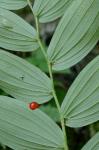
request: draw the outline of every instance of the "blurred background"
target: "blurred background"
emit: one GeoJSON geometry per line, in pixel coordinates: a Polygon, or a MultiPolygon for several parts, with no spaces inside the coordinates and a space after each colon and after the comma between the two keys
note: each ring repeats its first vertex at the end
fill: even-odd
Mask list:
{"type": "MultiPolygon", "coordinates": [[[[99,43],[97,43],[97,44],[91,52],[80,62],[71,68],[67,70],[65,70],[61,72],[53,72],[54,76],[54,82],[58,98],[59,98],[60,104],[61,104],[64,97],[70,86],[75,79],[79,73],[92,59],[98,55],[99,55],[99,43]]],[[[70,148],[70,150],[80,150],[85,143],[99,130],[99,124],[98,122],[82,128],[77,128],[75,129],[71,128],[67,128],[68,144],[70,148]]],[[[46,63],[44,58],[40,50],[37,50],[39,51],[25,53],[19,52],[11,52],[25,59],[32,64],[36,65],[38,67],[42,70],[47,74],[48,74],[48,71],[46,63]]],[[[42,41],[43,41],[46,48],[47,49],[55,30],[59,21],[59,19],[55,21],[47,24],[40,24],[41,34],[42,41]]],[[[50,116],[60,126],[58,113],[53,99],[51,101],[43,105],[40,109],[50,116]]],[[[34,19],[33,21],[33,16],[31,13],[29,8],[27,6],[26,8],[15,12],[23,18],[33,26],[35,26],[34,19]]],[[[0,144],[0,150],[11,150],[11,149],[4,146],[5,145],[0,144]]],[[[0,95],[7,95],[1,89],[0,91],[0,95]]]]}

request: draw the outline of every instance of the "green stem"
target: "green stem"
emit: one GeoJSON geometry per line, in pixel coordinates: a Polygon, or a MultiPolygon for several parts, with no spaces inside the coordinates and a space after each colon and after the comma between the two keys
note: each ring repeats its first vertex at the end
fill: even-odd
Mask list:
{"type": "Polygon", "coordinates": [[[52,83],[52,92],[56,105],[60,115],[61,124],[64,136],[64,150],[68,150],[67,141],[66,132],[65,128],[64,119],[61,115],[61,110],[57,96],[55,91],[53,77],[52,73],[52,69],[51,64],[48,59],[45,50],[44,52],[44,48],[40,39],[40,38],[39,36],[38,41],[39,45],[46,60],[48,66],[50,78],[52,83]]]}
{"type": "Polygon", "coordinates": [[[54,85],[54,81],[52,71],[52,66],[49,60],[45,50],[44,49],[43,45],[40,38],[39,24],[38,19],[36,16],[34,16],[33,10],[31,5],[30,0],[27,0],[29,6],[32,12],[35,19],[36,26],[37,32],[37,39],[42,52],[44,56],[47,63],[50,77],[52,84],[52,92],[56,105],[59,112],[61,124],[64,137],[64,150],[68,150],[67,139],[66,131],[65,126],[64,118],[61,114],[61,108],[57,97],[54,85]]]}
{"type": "Polygon", "coordinates": [[[65,126],[64,118],[61,114],[61,108],[56,94],[55,90],[53,77],[52,72],[52,68],[50,63],[48,63],[49,72],[51,81],[52,81],[52,91],[53,95],[57,108],[59,112],[61,124],[64,137],[64,150],[68,150],[67,138],[65,126]]]}
{"type": "Polygon", "coordinates": [[[41,41],[40,38],[40,34],[38,33],[40,33],[39,29],[39,25],[37,17],[35,17],[36,26],[37,32],[37,39],[42,52],[44,56],[47,63],[48,65],[48,59],[45,51],[41,41]]]}
{"type": "Polygon", "coordinates": [[[34,16],[33,10],[30,0],[27,0],[27,2],[32,12],[33,16],[34,16]]]}

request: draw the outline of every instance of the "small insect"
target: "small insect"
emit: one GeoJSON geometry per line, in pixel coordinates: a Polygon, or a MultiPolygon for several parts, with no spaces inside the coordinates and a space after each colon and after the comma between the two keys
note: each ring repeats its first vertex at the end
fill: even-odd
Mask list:
{"type": "Polygon", "coordinates": [[[22,79],[20,80],[24,80],[24,76],[19,77],[22,79]]]}
{"type": "Polygon", "coordinates": [[[36,102],[32,102],[29,104],[29,108],[32,110],[35,110],[40,107],[40,106],[41,105],[36,102]]]}

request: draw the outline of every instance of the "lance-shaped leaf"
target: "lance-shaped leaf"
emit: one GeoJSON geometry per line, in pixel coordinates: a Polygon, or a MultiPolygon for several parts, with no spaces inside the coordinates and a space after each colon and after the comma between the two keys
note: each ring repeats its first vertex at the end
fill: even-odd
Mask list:
{"type": "Polygon", "coordinates": [[[28,109],[28,105],[25,103],[15,99],[3,96],[0,96],[0,142],[6,145],[15,150],[63,150],[63,135],[61,130],[49,117],[39,110],[32,111],[28,109]]]}
{"type": "Polygon", "coordinates": [[[63,102],[61,110],[63,115],[64,115],[64,118],[66,118],[66,125],[72,127],[79,127],[84,126],[99,120],[99,56],[97,56],[92,62],[88,64],[88,66],[84,68],[84,69],[78,76],[70,88],[63,102]]]}
{"type": "Polygon", "coordinates": [[[48,50],[48,56],[50,61],[53,65],[53,69],[56,70],[63,70],[68,68],[74,65],[87,55],[90,52],[97,42],[99,38],[99,0],[75,0],[77,1],[73,1],[69,8],[67,10],[59,24],[53,37],[48,50]]]}
{"type": "Polygon", "coordinates": [[[0,7],[6,9],[12,10],[16,10],[24,7],[27,5],[27,0],[0,0],[0,7]]]}
{"type": "Polygon", "coordinates": [[[43,23],[52,21],[62,16],[71,2],[73,0],[35,0],[34,6],[33,9],[35,16],[36,16],[40,19],[38,20],[43,23]]]}
{"type": "Polygon", "coordinates": [[[21,18],[12,12],[11,12],[8,10],[7,10],[0,8],[0,47],[11,50],[20,51],[32,51],[38,49],[39,46],[38,45],[36,38],[36,32],[34,28],[21,18]]]}
{"type": "Polygon", "coordinates": [[[99,131],[96,135],[91,138],[88,142],[81,150],[99,150],[99,131]]]}
{"type": "Polygon", "coordinates": [[[35,101],[39,103],[41,103],[46,102],[52,98],[52,93],[51,95],[52,88],[50,79],[39,69],[33,65],[30,64],[24,60],[14,55],[4,51],[0,50],[0,88],[4,90],[7,93],[13,96],[14,97],[19,99],[23,101],[30,102],[35,101]]]}

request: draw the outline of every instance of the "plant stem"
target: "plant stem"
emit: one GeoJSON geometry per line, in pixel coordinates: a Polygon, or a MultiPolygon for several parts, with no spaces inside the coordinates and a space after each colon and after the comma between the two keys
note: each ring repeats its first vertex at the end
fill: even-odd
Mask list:
{"type": "Polygon", "coordinates": [[[64,150],[68,150],[67,139],[66,131],[65,126],[64,118],[61,113],[61,108],[57,97],[54,85],[53,75],[52,72],[52,68],[50,63],[48,63],[49,72],[51,81],[52,81],[52,91],[53,95],[57,108],[59,112],[61,124],[64,137],[64,150]]]}
{"type": "Polygon", "coordinates": [[[61,108],[57,97],[54,85],[54,81],[52,71],[52,66],[49,60],[45,50],[44,49],[43,45],[41,41],[40,36],[39,25],[38,18],[34,15],[33,10],[31,5],[30,0],[27,0],[29,6],[32,12],[35,19],[36,26],[37,32],[37,37],[38,43],[44,56],[47,63],[50,77],[52,84],[52,92],[56,105],[59,112],[61,124],[64,137],[64,150],[68,150],[67,139],[66,131],[65,126],[64,118],[61,113],[61,108]]]}
{"type": "Polygon", "coordinates": [[[38,36],[38,42],[42,52],[46,60],[48,67],[50,77],[52,84],[52,92],[56,105],[59,112],[61,124],[64,137],[64,150],[68,150],[67,141],[66,131],[65,126],[64,119],[62,115],[61,114],[61,108],[58,100],[54,86],[54,82],[53,78],[52,69],[51,63],[50,63],[46,53],[44,49],[43,45],[40,39],[39,30],[38,20],[37,17],[35,17],[36,23],[37,32],[38,36]]]}

